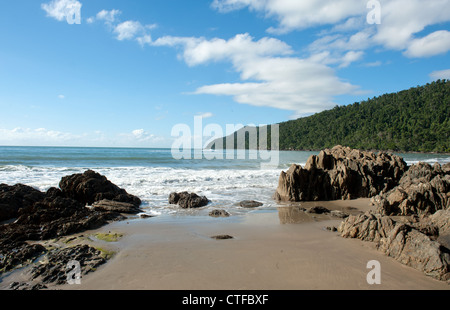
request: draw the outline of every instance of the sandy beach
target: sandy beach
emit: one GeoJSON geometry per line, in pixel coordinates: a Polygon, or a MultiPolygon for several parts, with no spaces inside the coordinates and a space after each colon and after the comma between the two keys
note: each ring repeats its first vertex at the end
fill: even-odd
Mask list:
{"type": "MultiPolygon", "coordinates": [[[[342,238],[337,232],[329,231],[326,227],[338,226],[341,220],[326,215],[306,214],[296,206],[285,205],[275,210],[255,211],[246,215],[232,216],[228,218],[215,218],[203,216],[182,215],[160,218],[137,219],[114,223],[95,231],[85,232],[84,236],[98,232],[124,234],[117,242],[95,242],[103,247],[116,253],[106,264],[82,278],[81,285],[63,285],[56,288],[66,290],[274,290],[447,290],[450,286],[444,282],[435,280],[412,268],[406,266],[376,250],[373,244],[359,240],[342,238]],[[381,265],[381,285],[368,285],[366,278],[369,271],[366,266],[370,260],[378,260],[381,265]],[[230,235],[234,239],[222,240],[211,239],[216,235],[230,235]]],[[[319,202],[303,203],[302,208],[318,205],[334,210],[351,210],[357,212],[370,209],[369,199],[359,199],[352,201],[319,202]]],[[[2,284],[9,282],[7,277],[2,284]]]]}

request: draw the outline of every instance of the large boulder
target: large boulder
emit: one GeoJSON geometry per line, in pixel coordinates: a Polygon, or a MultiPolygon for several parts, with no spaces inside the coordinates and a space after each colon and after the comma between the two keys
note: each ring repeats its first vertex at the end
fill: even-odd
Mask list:
{"type": "Polygon", "coordinates": [[[372,199],[372,204],[377,208],[380,213],[387,215],[423,215],[434,214],[436,211],[450,208],[450,163],[442,166],[437,163],[432,166],[427,163],[419,163],[411,166],[407,172],[402,176],[397,187],[388,191],[384,191],[372,199]]]}
{"type": "Polygon", "coordinates": [[[0,222],[6,221],[15,218],[19,215],[19,211],[23,208],[31,207],[35,203],[40,201],[44,199],[45,194],[34,188],[22,184],[18,184],[11,186],[4,184],[0,184],[0,222]]]}
{"type": "Polygon", "coordinates": [[[407,169],[407,165],[401,157],[383,152],[377,153],[362,151],[336,145],[334,148],[321,151],[318,156],[314,155],[309,158],[304,168],[299,165],[292,165],[288,171],[281,173],[278,186],[274,198],[280,201],[309,201],[366,198],[373,197],[381,191],[386,191],[394,187],[407,169]]]}
{"type": "Polygon", "coordinates": [[[141,205],[141,200],[137,197],[127,193],[125,189],[120,188],[111,182],[104,176],[92,170],[88,170],[82,174],[76,174],[62,178],[59,184],[60,187],[64,196],[74,199],[85,204],[92,204],[95,202],[100,201],[105,199],[119,202],[130,203],[138,207],[141,205]]]}
{"type": "Polygon", "coordinates": [[[209,203],[209,200],[204,196],[200,196],[195,193],[191,193],[185,192],[177,193],[175,192],[170,194],[169,199],[169,204],[177,204],[181,207],[186,209],[193,208],[199,208],[205,206],[209,203]]]}

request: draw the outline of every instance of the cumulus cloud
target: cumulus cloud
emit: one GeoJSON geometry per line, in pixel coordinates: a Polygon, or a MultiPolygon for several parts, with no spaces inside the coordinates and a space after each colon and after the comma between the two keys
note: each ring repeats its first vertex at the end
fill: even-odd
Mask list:
{"type": "Polygon", "coordinates": [[[430,77],[434,80],[442,79],[446,79],[450,80],[450,69],[445,69],[447,70],[433,71],[430,75],[430,77]]]}
{"type": "Polygon", "coordinates": [[[137,21],[133,21],[129,20],[121,23],[115,26],[113,32],[117,35],[116,39],[120,41],[127,40],[136,40],[139,44],[143,45],[152,43],[152,39],[149,30],[150,30],[156,27],[156,24],[148,25],[144,25],[137,21]]]}
{"type": "Polygon", "coordinates": [[[111,24],[115,22],[116,22],[118,15],[120,15],[122,12],[119,10],[114,9],[112,10],[103,10],[97,13],[95,17],[91,17],[87,19],[88,24],[89,23],[92,23],[98,20],[98,21],[102,21],[106,23],[107,24],[111,24]]]}
{"type": "Polygon", "coordinates": [[[450,32],[443,30],[434,32],[422,38],[412,40],[409,45],[405,53],[406,56],[415,58],[424,57],[429,57],[445,53],[450,50],[450,32]]]}
{"type": "Polygon", "coordinates": [[[268,18],[272,18],[278,21],[278,26],[267,29],[272,33],[282,33],[325,25],[334,25],[330,30],[322,32],[318,40],[311,44],[311,48],[323,50],[332,50],[337,49],[357,51],[380,45],[385,49],[403,51],[407,57],[427,57],[447,53],[450,49],[450,41],[448,31],[440,30],[430,34],[421,34],[427,27],[450,21],[450,0],[432,0],[428,1],[416,0],[380,0],[381,8],[381,23],[377,25],[371,25],[364,21],[369,11],[366,5],[368,1],[352,0],[337,0],[333,1],[321,0],[302,1],[292,0],[213,0],[212,7],[222,12],[226,12],[248,8],[252,11],[262,12],[268,18]],[[333,32],[341,32],[337,35],[333,35],[333,32]]]}
{"type": "MultiPolygon", "coordinates": [[[[180,37],[163,37],[157,40],[152,44],[162,46],[177,46],[182,48],[180,56],[190,66],[205,64],[212,61],[224,61],[231,62],[235,71],[239,73],[242,81],[241,83],[223,83],[199,87],[194,93],[199,94],[221,95],[232,96],[236,102],[258,106],[263,106],[293,111],[298,115],[303,115],[318,112],[336,105],[333,101],[333,96],[353,93],[358,90],[358,87],[342,81],[336,75],[334,70],[312,58],[303,59],[292,56],[292,48],[284,42],[273,38],[263,38],[257,41],[248,34],[240,34],[228,40],[180,37]]],[[[347,57],[347,62],[354,61],[362,55],[350,53],[347,57]]]]}
{"type": "Polygon", "coordinates": [[[65,20],[68,16],[70,14],[73,12],[73,9],[81,9],[82,5],[79,1],[75,0],[53,0],[50,2],[41,4],[41,8],[45,11],[46,11],[48,17],[51,17],[59,21],[61,21],[65,20]]]}
{"type": "Polygon", "coordinates": [[[269,28],[268,31],[272,33],[285,33],[297,29],[304,29],[310,27],[321,25],[335,24],[354,16],[360,15],[366,8],[366,2],[358,0],[335,0],[333,1],[323,0],[301,1],[295,0],[213,0],[212,7],[222,12],[227,12],[241,9],[248,7],[250,10],[264,13],[267,18],[274,18],[279,22],[279,26],[269,28]]]}

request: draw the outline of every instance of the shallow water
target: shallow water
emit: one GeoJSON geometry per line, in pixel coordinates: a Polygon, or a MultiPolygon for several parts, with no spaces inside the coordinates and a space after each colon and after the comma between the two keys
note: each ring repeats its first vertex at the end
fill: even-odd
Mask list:
{"type": "MultiPolygon", "coordinates": [[[[255,210],[242,208],[237,204],[243,200],[256,200],[265,204],[258,210],[275,210],[278,206],[272,196],[278,184],[278,180],[281,170],[287,170],[292,163],[304,165],[310,156],[319,153],[302,151],[280,152],[278,165],[262,166],[269,160],[263,161],[256,152],[239,151],[223,153],[224,158],[228,157],[234,159],[193,159],[199,155],[197,151],[192,153],[192,159],[175,160],[170,149],[104,148],[23,147],[0,147],[0,182],[11,185],[20,183],[32,186],[44,192],[51,187],[57,187],[61,178],[67,175],[83,172],[89,168],[104,175],[112,182],[141,198],[145,212],[151,215],[181,215],[205,216],[213,209],[225,209],[232,214],[244,214],[255,210]],[[185,210],[168,204],[168,195],[175,191],[187,191],[206,196],[211,202],[207,207],[194,210],[185,210]],[[257,158],[253,159],[254,154],[257,158]]],[[[450,162],[450,156],[437,154],[400,154],[409,165],[419,161],[446,163],[450,162]]]]}

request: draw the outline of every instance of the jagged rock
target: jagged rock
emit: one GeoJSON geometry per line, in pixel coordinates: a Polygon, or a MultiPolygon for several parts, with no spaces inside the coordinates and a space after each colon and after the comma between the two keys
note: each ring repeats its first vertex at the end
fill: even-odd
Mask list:
{"type": "Polygon", "coordinates": [[[450,279],[450,250],[435,240],[437,232],[433,227],[427,227],[417,224],[421,222],[408,223],[397,222],[388,216],[366,212],[365,214],[350,216],[339,226],[338,230],[342,237],[351,238],[356,238],[366,241],[375,242],[379,250],[392,257],[404,264],[422,271],[426,274],[440,280],[446,280],[450,279]]]}
{"type": "Polygon", "coordinates": [[[138,207],[137,207],[133,204],[114,201],[104,199],[100,201],[93,203],[92,207],[97,210],[107,211],[111,211],[116,212],[128,214],[136,214],[143,211],[138,207]]]}
{"type": "Polygon", "coordinates": [[[80,203],[70,198],[58,197],[54,199],[47,198],[31,207],[21,210],[21,216],[13,223],[0,226],[0,245],[10,242],[33,240],[46,240],[57,237],[72,234],[86,230],[95,229],[100,227],[106,224],[110,221],[124,219],[119,213],[115,212],[90,210],[80,203]]]}
{"type": "Polygon", "coordinates": [[[410,167],[400,180],[398,186],[389,191],[384,191],[372,199],[372,204],[376,206],[380,213],[387,215],[412,215],[410,214],[423,215],[432,214],[439,210],[450,208],[450,169],[443,167],[436,163],[433,167],[427,163],[418,163],[410,167]]]}
{"type": "Polygon", "coordinates": [[[358,215],[352,215],[346,218],[346,220],[341,223],[338,229],[342,237],[349,238],[355,238],[363,240],[363,241],[378,242],[383,238],[387,237],[389,232],[395,227],[395,223],[392,219],[388,217],[384,217],[378,214],[374,214],[367,211],[366,213],[358,215]]]}
{"type": "Polygon", "coordinates": [[[204,196],[200,196],[196,195],[198,194],[185,192],[177,193],[174,193],[176,192],[170,194],[169,199],[169,203],[172,204],[178,204],[180,207],[185,208],[199,208],[205,206],[209,203],[209,200],[204,196]]]}
{"type": "Polygon", "coordinates": [[[3,244],[0,248],[0,272],[7,272],[12,270],[23,265],[26,265],[47,251],[42,245],[38,244],[34,244],[30,245],[24,242],[19,242],[17,243],[13,243],[3,244]]]}
{"type": "Polygon", "coordinates": [[[67,280],[67,266],[70,261],[75,261],[79,262],[81,269],[81,275],[85,275],[90,272],[95,270],[98,267],[106,262],[106,260],[102,255],[101,251],[87,245],[78,245],[76,246],[62,249],[58,249],[50,252],[48,254],[46,262],[32,268],[31,273],[31,279],[40,278],[42,283],[47,284],[64,284],[67,280]]]}
{"type": "Polygon", "coordinates": [[[240,201],[239,205],[244,208],[254,208],[259,207],[263,205],[263,203],[251,200],[240,201]]]}
{"type": "Polygon", "coordinates": [[[141,200],[136,196],[129,194],[125,190],[110,182],[107,178],[92,170],[88,170],[82,174],[76,174],[62,178],[59,184],[63,194],[66,197],[74,199],[85,204],[92,204],[97,201],[100,201],[105,199],[120,202],[130,203],[138,207],[141,205],[141,200]]]}
{"type": "Polygon", "coordinates": [[[215,209],[217,210],[211,210],[213,211],[209,212],[209,216],[214,217],[229,217],[230,215],[227,211],[223,210],[215,209]]]}
{"type": "Polygon", "coordinates": [[[4,184],[0,184],[0,222],[15,218],[19,215],[19,211],[23,208],[31,207],[35,203],[44,199],[45,194],[34,188],[22,184],[18,184],[11,186],[4,184]]]}
{"type": "Polygon", "coordinates": [[[347,147],[335,146],[334,148],[321,151],[318,156],[313,155],[308,160],[304,168],[299,165],[292,165],[288,171],[281,173],[278,186],[274,198],[280,201],[309,201],[366,198],[376,196],[380,191],[392,189],[407,169],[407,165],[401,157],[383,152],[377,153],[355,150],[347,147]]]}

